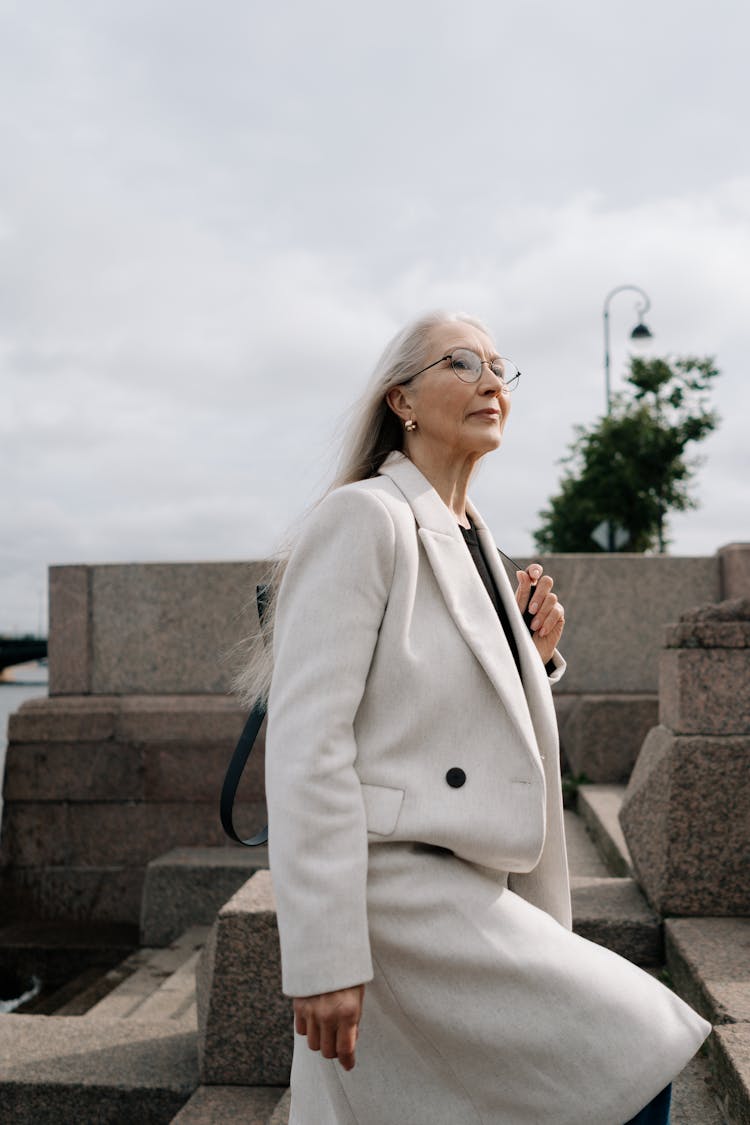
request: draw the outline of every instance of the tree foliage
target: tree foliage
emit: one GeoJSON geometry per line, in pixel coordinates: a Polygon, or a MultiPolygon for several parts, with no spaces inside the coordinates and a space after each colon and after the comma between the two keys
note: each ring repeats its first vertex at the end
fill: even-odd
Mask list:
{"type": "Polygon", "coordinates": [[[708,405],[712,381],[719,373],[712,358],[688,356],[671,359],[631,357],[627,390],[613,397],[611,412],[590,427],[576,426],[576,437],[562,463],[569,465],[563,476],[559,493],[550,500],[548,507],[539,513],[542,523],[533,536],[538,549],[545,552],[594,552],[602,549],[592,538],[592,534],[603,521],[624,529],[629,537],[622,550],[639,552],[665,548],[665,516],[670,511],[684,511],[698,506],[689,491],[698,462],[687,458],[686,447],[705,438],[717,426],[718,416],[708,405]]]}

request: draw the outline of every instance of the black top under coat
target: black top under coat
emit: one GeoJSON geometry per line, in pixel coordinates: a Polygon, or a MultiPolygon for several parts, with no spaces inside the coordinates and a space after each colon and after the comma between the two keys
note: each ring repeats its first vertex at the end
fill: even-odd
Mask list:
{"type": "MultiPolygon", "coordinates": [[[[522,677],[519,654],[515,638],[513,634],[508,615],[501,598],[493,576],[488,566],[479,542],[476,527],[472,519],[468,516],[470,525],[469,529],[459,525],[462,535],[482,581],[496,610],[499,619],[509,645],[518,673],[522,677]]],[[[549,661],[544,668],[549,676],[555,670],[554,661],[549,661]]]]}

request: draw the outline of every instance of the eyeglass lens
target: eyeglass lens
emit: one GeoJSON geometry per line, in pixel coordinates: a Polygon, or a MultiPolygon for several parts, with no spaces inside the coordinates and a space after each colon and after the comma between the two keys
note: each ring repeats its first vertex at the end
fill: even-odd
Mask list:
{"type": "MultiPolygon", "coordinates": [[[[476,382],[480,379],[484,360],[475,352],[468,349],[456,349],[453,353],[451,359],[451,366],[458,378],[465,382],[476,382]]],[[[519,376],[518,369],[510,361],[499,358],[492,361],[490,366],[494,374],[511,390],[516,384],[519,376]]]]}

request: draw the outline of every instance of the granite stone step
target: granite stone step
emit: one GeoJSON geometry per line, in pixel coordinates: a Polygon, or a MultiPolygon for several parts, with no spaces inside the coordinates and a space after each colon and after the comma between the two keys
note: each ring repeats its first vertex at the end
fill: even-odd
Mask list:
{"type": "Polygon", "coordinates": [[[255,871],[268,868],[268,847],[246,848],[236,845],[218,847],[180,847],[172,849],[148,864],[145,876],[141,907],[140,936],[142,944],[150,946],[165,946],[192,924],[211,925],[220,909],[255,871]]]}
{"type": "MultiPolygon", "coordinates": [[[[174,1125],[289,1125],[290,1091],[266,1087],[200,1086],[173,1120],[174,1125]]],[[[722,1110],[706,1059],[699,1053],[673,1081],[671,1112],[671,1125],[734,1125],[722,1110]]]]}
{"type": "Polygon", "coordinates": [[[212,1086],[200,1085],[172,1121],[176,1125],[288,1125],[289,1106],[288,1101],[288,1092],[284,1087],[240,1086],[212,1086]]]}
{"type": "Polygon", "coordinates": [[[635,881],[629,878],[571,876],[571,894],[574,931],[583,937],[603,946],[641,966],[658,965],[663,961],[663,941],[661,920],[649,906],[635,881]]]}
{"type": "Polygon", "coordinates": [[[192,925],[170,945],[161,949],[143,948],[126,960],[117,970],[123,978],[101,999],[86,1011],[84,1019],[93,1020],[119,1018],[151,1018],[150,1012],[161,1018],[173,1019],[179,1013],[187,1016],[191,1000],[194,995],[195,966],[199,952],[207,938],[209,927],[192,925]]]}
{"type": "MultiPolygon", "coordinates": [[[[640,965],[655,965],[663,960],[663,951],[660,919],[650,908],[634,880],[629,877],[614,877],[589,830],[585,820],[573,810],[566,810],[564,815],[568,863],[571,877],[571,893],[574,931],[584,937],[602,945],[640,965]]],[[[615,787],[601,786],[584,788],[610,789],[615,787]]]]}
{"type": "Polygon", "coordinates": [[[634,875],[632,861],[619,820],[619,812],[627,786],[616,784],[587,784],[579,786],[577,796],[577,812],[596,848],[611,875],[621,877],[634,875]]]}
{"type": "Polygon", "coordinates": [[[196,1031],[176,1021],[108,1018],[90,1020],[76,1016],[0,1015],[0,1120],[18,1125],[58,1125],[71,1121],[83,1125],[167,1125],[198,1085],[196,1031]]]}
{"type": "Polygon", "coordinates": [[[665,944],[667,963],[677,991],[694,1007],[715,1025],[706,1043],[728,1118],[733,1122],[750,1123],[750,917],[705,917],[701,918],[669,918],[665,920],[665,944]]]}

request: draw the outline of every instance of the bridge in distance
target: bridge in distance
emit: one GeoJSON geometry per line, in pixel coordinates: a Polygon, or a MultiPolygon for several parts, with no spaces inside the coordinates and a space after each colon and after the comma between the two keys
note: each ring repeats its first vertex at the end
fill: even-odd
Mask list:
{"type": "Polygon", "coordinates": [[[14,637],[0,636],[0,673],[7,667],[47,658],[47,638],[41,637],[30,636],[14,637]]]}

